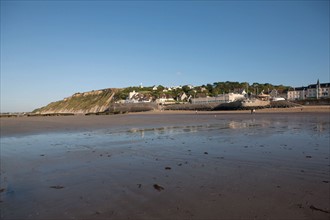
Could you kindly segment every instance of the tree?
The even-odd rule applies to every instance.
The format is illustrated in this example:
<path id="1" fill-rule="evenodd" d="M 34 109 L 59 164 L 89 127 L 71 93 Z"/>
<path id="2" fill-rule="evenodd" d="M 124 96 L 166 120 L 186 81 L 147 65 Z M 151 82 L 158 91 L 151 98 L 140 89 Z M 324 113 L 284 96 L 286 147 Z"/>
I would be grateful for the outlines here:
<path id="1" fill-rule="evenodd" d="M 188 85 L 184 85 L 182 88 L 182 90 L 186 93 L 187 93 L 191 90 L 189 86 Z"/>

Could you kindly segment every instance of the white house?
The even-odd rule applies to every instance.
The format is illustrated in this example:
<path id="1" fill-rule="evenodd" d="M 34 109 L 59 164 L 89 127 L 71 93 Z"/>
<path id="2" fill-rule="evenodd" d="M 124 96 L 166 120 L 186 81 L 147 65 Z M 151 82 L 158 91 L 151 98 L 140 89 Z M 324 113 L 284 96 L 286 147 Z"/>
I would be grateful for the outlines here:
<path id="1" fill-rule="evenodd" d="M 330 83 L 321 83 L 320 84 L 319 79 L 316 84 L 311 84 L 306 87 L 301 87 L 290 89 L 287 93 L 287 99 L 290 100 L 299 100 L 306 99 L 306 98 L 310 99 L 317 98 L 315 99 L 326 98 L 330 98 Z"/>
<path id="2" fill-rule="evenodd" d="M 151 102 L 152 100 L 152 99 L 151 95 L 147 94 L 141 94 L 137 92 L 133 91 L 134 92 L 130 92 L 128 97 L 125 102 L 128 103 L 140 103 Z"/>
<path id="3" fill-rule="evenodd" d="M 307 87 L 307 98 L 317 98 L 315 99 L 324 98 L 329 98 L 330 90 L 330 83 L 324 83 L 320 84 L 319 79 L 316 84 L 312 84 Z"/>
<path id="4" fill-rule="evenodd" d="M 215 97 L 209 97 L 209 96 L 201 98 L 192 98 L 191 101 L 194 104 L 198 104 L 215 103 L 226 103 L 233 102 L 237 100 L 243 99 L 245 96 L 242 94 L 234 93 L 231 93 L 227 94 L 222 94 Z"/>
<path id="5" fill-rule="evenodd" d="M 176 101 L 172 98 L 158 98 L 157 100 L 156 98 L 156 103 L 161 104 L 174 104 L 175 102 Z"/>
<path id="6" fill-rule="evenodd" d="M 307 91 L 307 87 L 295 87 L 297 88 L 290 89 L 287 93 L 287 99 L 290 100 L 301 100 L 306 98 Z"/>
<path id="7" fill-rule="evenodd" d="M 138 94 L 137 91 L 136 93 L 134 89 L 132 93 L 131 91 L 129 94 L 128 100 L 129 98 L 129 100 L 133 98 L 132 97 L 136 94 Z"/>
<path id="8" fill-rule="evenodd" d="M 178 98 L 179 98 L 179 101 L 183 101 L 187 99 L 189 97 L 185 94 L 187 93 L 182 92 L 184 93 L 180 94 Z"/>

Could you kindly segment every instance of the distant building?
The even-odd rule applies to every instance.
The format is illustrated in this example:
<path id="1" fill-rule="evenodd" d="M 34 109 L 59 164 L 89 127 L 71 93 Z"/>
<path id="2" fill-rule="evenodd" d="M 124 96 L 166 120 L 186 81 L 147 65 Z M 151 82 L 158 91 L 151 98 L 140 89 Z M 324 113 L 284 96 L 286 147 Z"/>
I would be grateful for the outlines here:
<path id="1" fill-rule="evenodd" d="M 307 91 L 307 87 L 295 87 L 297 88 L 293 88 L 289 90 L 288 89 L 287 95 L 287 99 L 290 100 L 302 100 L 306 98 Z"/>
<path id="2" fill-rule="evenodd" d="M 175 104 L 175 100 L 174 99 L 171 95 L 167 94 L 162 94 L 157 100 L 156 98 L 156 103 L 161 104 Z"/>
<path id="3" fill-rule="evenodd" d="M 134 92 L 130 92 L 128 97 L 125 102 L 128 103 L 142 103 L 151 102 L 152 100 L 152 98 L 150 94 L 141 94 L 137 92 L 133 91 Z"/>
<path id="4" fill-rule="evenodd" d="M 182 92 L 179 94 L 178 93 L 177 100 L 178 101 L 182 101 L 180 102 L 184 101 L 187 101 L 188 99 L 188 97 L 186 93 Z"/>
<path id="5" fill-rule="evenodd" d="M 201 92 L 204 92 L 208 90 L 204 87 L 201 87 Z"/>
<path id="6" fill-rule="evenodd" d="M 287 93 L 287 99 L 290 100 L 298 100 L 309 99 L 313 99 L 330 98 L 330 83 L 321 83 L 320 84 L 319 79 L 316 84 L 311 84 L 306 87 L 298 87 L 290 89 Z"/>
<path id="7" fill-rule="evenodd" d="M 319 79 L 316 84 L 312 84 L 307 87 L 307 98 L 317 98 L 315 99 L 324 98 L 329 98 L 330 83 L 324 83 L 320 84 Z"/>
<path id="8" fill-rule="evenodd" d="M 269 93 L 270 97 L 274 98 L 278 96 L 278 91 L 276 89 L 272 89 Z"/>
<path id="9" fill-rule="evenodd" d="M 128 98 L 129 100 L 132 99 L 133 96 L 139 93 L 135 92 L 135 90 L 132 91 L 134 92 L 130 92 Z"/>
<path id="10" fill-rule="evenodd" d="M 192 98 L 191 101 L 194 104 L 199 104 L 216 103 L 226 103 L 233 102 L 237 100 L 244 99 L 245 95 L 236 93 L 231 93 L 227 94 L 222 94 L 215 97 L 208 97 L 210 96 L 197 98 Z"/>

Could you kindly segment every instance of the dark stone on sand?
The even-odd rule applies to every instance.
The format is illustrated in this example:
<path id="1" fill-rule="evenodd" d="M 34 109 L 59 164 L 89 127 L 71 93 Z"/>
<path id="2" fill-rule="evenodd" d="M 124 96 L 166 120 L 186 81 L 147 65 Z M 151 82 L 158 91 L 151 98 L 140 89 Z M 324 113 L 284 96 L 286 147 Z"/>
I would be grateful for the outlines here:
<path id="1" fill-rule="evenodd" d="M 65 186 L 57 185 L 53 185 L 55 186 L 51 186 L 48 188 L 59 189 L 63 189 L 64 187 Z"/>
<path id="2" fill-rule="evenodd" d="M 311 205 L 310 208 L 311 209 L 317 211 L 318 211 L 326 213 L 330 213 L 329 211 L 315 207 L 316 206 Z"/>
<path id="3" fill-rule="evenodd" d="M 161 186 L 157 184 L 154 184 L 153 186 L 157 191 L 161 191 L 164 190 L 164 187 Z"/>

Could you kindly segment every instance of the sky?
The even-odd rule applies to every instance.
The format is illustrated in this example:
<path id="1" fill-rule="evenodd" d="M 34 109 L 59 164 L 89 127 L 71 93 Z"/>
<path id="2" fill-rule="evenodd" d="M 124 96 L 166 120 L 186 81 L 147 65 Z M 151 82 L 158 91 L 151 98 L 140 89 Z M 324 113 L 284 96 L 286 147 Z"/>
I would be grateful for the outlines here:
<path id="1" fill-rule="evenodd" d="M 199 85 L 216 82 L 228 81 L 268 83 L 295 87 L 313 84 L 319 79 L 321 83 L 330 82 L 329 65 L 329 1 L 242 1 L 87 1 L 5 1 L 1 0 L 1 112 L 27 112 L 46 105 L 51 102 L 60 100 L 75 93 L 107 88 L 119 88 L 138 85 L 149 86 L 157 85 L 172 86 L 192 84 Z"/>

